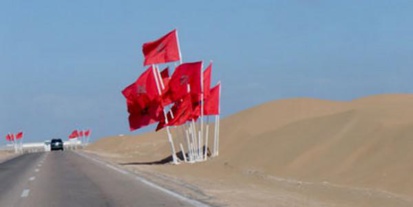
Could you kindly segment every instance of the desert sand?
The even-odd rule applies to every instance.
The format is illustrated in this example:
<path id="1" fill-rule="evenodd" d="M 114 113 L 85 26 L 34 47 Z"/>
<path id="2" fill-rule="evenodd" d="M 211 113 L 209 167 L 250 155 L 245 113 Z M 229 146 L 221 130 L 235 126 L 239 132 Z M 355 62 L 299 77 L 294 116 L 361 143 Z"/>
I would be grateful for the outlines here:
<path id="1" fill-rule="evenodd" d="M 7 150 L 0 150 L 0 163 L 4 162 L 16 156 L 18 155 L 13 152 L 14 151 Z"/>
<path id="2" fill-rule="evenodd" d="M 330 101 L 305 98 L 278 100 L 260 105 L 227 117 L 221 121 L 221 132 L 220 155 L 205 162 L 193 164 L 184 163 L 177 165 L 159 162 L 171 154 L 165 131 L 134 136 L 121 136 L 102 138 L 88 147 L 87 151 L 134 171 L 154 181 L 187 195 L 217 206 L 413 206 L 413 179 L 411 175 L 413 171 L 413 95 L 405 94 L 388 94 L 366 97 L 347 102 Z M 176 148 L 181 141 L 179 128 L 173 130 Z"/>

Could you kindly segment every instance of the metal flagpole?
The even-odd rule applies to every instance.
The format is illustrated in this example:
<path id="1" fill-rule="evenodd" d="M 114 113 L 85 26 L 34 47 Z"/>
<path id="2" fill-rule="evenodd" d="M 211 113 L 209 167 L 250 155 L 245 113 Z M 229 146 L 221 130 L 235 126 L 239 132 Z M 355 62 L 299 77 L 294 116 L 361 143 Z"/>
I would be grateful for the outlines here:
<path id="1" fill-rule="evenodd" d="M 207 157 L 208 153 L 207 155 L 208 149 L 208 137 L 209 125 L 206 125 L 206 133 L 205 140 L 206 138 L 205 145 L 204 160 L 207 160 Z"/>
<path id="2" fill-rule="evenodd" d="M 221 98 L 221 94 L 222 86 L 221 82 L 219 82 L 220 86 L 219 87 L 219 95 L 218 102 L 219 100 L 218 109 L 218 113 L 217 118 L 218 116 L 217 122 L 218 120 L 217 128 L 218 126 L 217 135 L 218 139 L 217 144 L 217 157 L 219 154 L 219 138 L 220 122 L 220 110 Z"/>
<path id="3" fill-rule="evenodd" d="M 179 55 L 180 59 L 179 57 L 179 63 L 182 64 L 182 58 L 183 60 L 182 55 L 182 53 L 181 52 L 179 39 L 178 35 L 178 31 L 176 28 L 175 32 L 176 31 L 177 46 L 178 46 Z"/>
<path id="4" fill-rule="evenodd" d="M 217 156 L 217 138 L 218 140 L 217 135 L 217 127 L 218 119 L 218 115 L 215 116 L 215 120 L 214 135 L 214 151 L 213 155 L 214 157 Z"/>
<path id="5" fill-rule="evenodd" d="M 203 144 L 204 140 L 203 138 L 204 132 L 203 128 L 204 110 L 204 94 L 205 90 L 203 82 L 204 77 L 203 76 L 203 72 L 202 70 L 203 66 L 203 62 L 201 63 L 200 74 L 201 78 L 200 82 L 201 86 L 201 105 L 200 122 L 200 132 L 201 130 L 200 134 L 199 143 L 200 144 L 199 148 L 203 148 Z M 200 154 L 200 158 L 202 158 L 203 151 L 201 150 Z"/>
<path id="6" fill-rule="evenodd" d="M 184 161 L 187 162 L 187 158 L 182 144 L 181 142 L 180 147 L 183 157 Z"/>
<path id="7" fill-rule="evenodd" d="M 170 142 L 172 154 L 173 163 L 176 164 L 178 164 L 178 160 L 176 156 L 176 153 L 173 140 L 172 137 L 172 135 L 170 131 L 169 126 L 166 126 L 166 128 L 168 136 L 168 141 Z M 157 87 L 157 89 L 160 96 L 162 94 L 161 91 L 158 80 L 158 74 L 159 72 L 155 66 L 156 65 L 152 65 L 152 69 L 155 75 L 155 80 Z M 168 124 L 168 120 L 167 115 L 164 109 L 163 108 L 163 112 L 165 119 L 165 123 Z M 159 81 L 161 81 L 160 79 Z"/>

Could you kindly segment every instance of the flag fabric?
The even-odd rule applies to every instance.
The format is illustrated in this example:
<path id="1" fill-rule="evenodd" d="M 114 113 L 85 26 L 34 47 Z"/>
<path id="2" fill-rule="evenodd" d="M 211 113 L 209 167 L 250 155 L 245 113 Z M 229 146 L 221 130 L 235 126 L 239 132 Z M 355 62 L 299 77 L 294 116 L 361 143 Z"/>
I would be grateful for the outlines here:
<path id="1" fill-rule="evenodd" d="M 128 118 L 131 131 L 135 130 L 153 123 L 159 120 L 161 116 L 162 109 L 160 104 L 161 102 L 161 97 L 158 90 L 156 82 L 156 76 L 154 72 L 155 68 L 151 66 L 143 73 L 139 77 L 135 82 L 124 89 L 122 93 L 126 99 L 128 112 L 129 112 L 129 118 Z"/>
<path id="2" fill-rule="evenodd" d="M 15 136 L 16 139 L 18 140 L 22 138 L 23 138 L 23 132 L 18 132 Z"/>
<path id="3" fill-rule="evenodd" d="M 166 68 L 160 72 L 161 77 L 164 87 L 164 88 L 162 92 L 162 96 L 161 98 L 163 107 L 164 106 L 166 106 L 172 103 L 172 102 L 169 90 L 169 84 L 170 78 L 169 73 L 169 69 L 168 67 Z"/>
<path id="4" fill-rule="evenodd" d="M 6 140 L 8 141 L 12 141 L 11 135 L 9 134 L 6 135 Z"/>
<path id="5" fill-rule="evenodd" d="M 161 77 L 163 80 L 171 78 L 169 76 L 169 67 L 167 67 L 160 72 Z"/>
<path id="6" fill-rule="evenodd" d="M 162 114 L 162 109 L 161 105 L 157 104 L 152 104 L 154 105 L 151 105 L 146 108 L 139 110 L 139 112 L 134 112 L 129 114 L 129 119 L 128 117 L 130 129 L 132 131 L 154 123 L 161 120 Z"/>
<path id="7" fill-rule="evenodd" d="M 80 137 L 79 136 L 79 134 L 77 130 L 75 130 L 73 131 L 72 132 L 69 136 L 69 139 L 72 139 Z"/>
<path id="8" fill-rule="evenodd" d="M 169 88 L 170 94 L 172 101 L 177 101 L 188 93 L 188 84 L 190 87 L 190 94 L 199 94 L 202 92 L 201 87 L 201 76 L 200 76 L 202 68 L 202 61 L 198 61 L 200 62 L 184 63 L 178 66 L 173 73 L 169 82 Z"/>
<path id="9" fill-rule="evenodd" d="M 143 44 L 142 49 L 144 57 L 144 66 L 153 64 L 157 64 L 178 61 L 181 59 L 180 54 L 177 36 L 177 31 L 173 30 L 164 36 L 154 41 L 145 43 Z"/>
<path id="10" fill-rule="evenodd" d="M 167 115 L 168 115 L 168 123 L 166 124 L 165 120 L 160 120 L 156 130 L 157 131 L 161 129 L 166 126 L 178 126 L 183 124 L 187 121 L 191 119 L 193 117 L 192 100 L 190 94 L 187 94 L 183 99 L 177 102 L 175 102 L 170 111 Z M 172 117 L 173 114 L 173 119 Z"/>
<path id="11" fill-rule="evenodd" d="M 210 65 L 204 70 L 203 75 L 203 87 L 204 99 L 205 99 L 209 96 L 211 81 L 212 65 L 212 63 L 210 63 Z"/>
<path id="12" fill-rule="evenodd" d="M 15 135 L 14 134 L 10 134 L 11 138 L 11 141 L 14 141 L 15 139 Z"/>
<path id="13" fill-rule="evenodd" d="M 84 135 L 83 131 L 81 129 L 79 132 L 78 130 L 79 136 L 79 137 L 83 137 Z"/>
<path id="14" fill-rule="evenodd" d="M 91 133 L 91 130 L 89 129 L 87 130 L 85 130 L 84 135 L 87 137 L 89 137 Z"/>
<path id="15" fill-rule="evenodd" d="M 137 80 L 133 83 L 125 88 L 122 92 L 122 93 L 127 100 L 133 105 L 137 105 L 141 108 L 143 108 L 147 107 L 150 103 L 151 102 L 155 100 L 159 97 L 159 93 L 157 90 L 157 86 L 153 67 L 151 66 L 139 76 Z"/>
<path id="16" fill-rule="evenodd" d="M 207 99 L 205 99 L 204 106 L 204 115 L 217 115 L 220 113 L 219 109 L 220 99 L 219 101 L 220 95 L 220 89 L 221 85 L 220 83 L 218 84 L 210 90 L 210 93 Z"/>

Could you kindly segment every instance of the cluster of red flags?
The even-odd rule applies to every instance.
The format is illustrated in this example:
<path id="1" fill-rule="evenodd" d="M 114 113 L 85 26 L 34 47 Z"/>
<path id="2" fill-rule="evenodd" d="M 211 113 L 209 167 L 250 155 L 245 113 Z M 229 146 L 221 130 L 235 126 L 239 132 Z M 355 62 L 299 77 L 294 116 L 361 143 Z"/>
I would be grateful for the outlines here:
<path id="1" fill-rule="evenodd" d="M 184 124 L 187 120 L 197 119 L 201 114 L 201 103 L 204 104 L 202 115 L 215 115 L 219 114 L 219 106 L 220 84 L 210 89 L 211 81 L 212 63 L 202 73 L 202 61 L 197 62 L 183 63 L 177 66 L 173 74 L 169 77 L 169 69 L 166 68 L 160 72 L 155 64 L 159 64 L 177 61 L 181 60 L 181 58 L 176 30 L 174 30 L 159 39 L 152 42 L 148 42 L 143 45 L 144 65 L 151 65 L 138 78 L 135 82 L 125 88 L 122 93 L 126 99 L 129 116 L 130 131 L 158 122 L 157 130 L 161 129 L 166 126 L 176 126 Z M 165 109 L 170 109 L 167 113 L 163 114 Z M 167 115 L 167 120 L 164 119 Z"/>
<path id="2" fill-rule="evenodd" d="M 6 140 L 8 141 L 12 141 L 19 140 L 23 138 L 23 132 L 19 132 L 15 134 L 10 133 L 6 135 Z"/>
<path id="3" fill-rule="evenodd" d="M 69 135 L 69 139 L 72 139 L 85 137 L 89 137 L 91 133 L 91 130 L 89 129 L 87 130 L 77 130 L 71 131 L 73 132 Z"/>

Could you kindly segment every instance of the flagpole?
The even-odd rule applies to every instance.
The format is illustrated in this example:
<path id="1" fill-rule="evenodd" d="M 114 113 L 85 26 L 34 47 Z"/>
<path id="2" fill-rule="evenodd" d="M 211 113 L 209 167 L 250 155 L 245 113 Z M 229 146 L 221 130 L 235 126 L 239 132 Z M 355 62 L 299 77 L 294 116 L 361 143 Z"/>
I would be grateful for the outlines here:
<path id="1" fill-rule="evenodd" d="M 179 63 L 182 64 L 183 60 L 181 51 L 180 47 L 180 43 L 178 34 L 178 30 L 176 28 L 175 32 L 176 30 L 176 36 L 178 49 L 180 58 L 179 59 Z"/>
<path id="2" fill-rule="evenodd" d="M 203 63 L 202 61 L 200 71 L 200 75 L 201 81 L 200 79 L 201 89 L 201 103 L 200 101 L 201 106 L 200 121 L 201 127 L 200 140 L 200 144 L 201 144 L 200 148 L 204 148 L 202 147 L 204 141 L 203 137 L 204 133 L 203 127 L 204 128 L 203 124 L 205 123 L 203 122 L 204 116 L 204 99 L 205 87 L 203 83 L 204 79 L 203 74 L 202 68 L 203 70 Z M 201 150 L 201 154 L 200 155 L 202 159 L 203 150 Z"/>
<path id="3" fill-rule="evenodd" d="M 220 112 L 221 98 L 221 94 L 222 86 L 221 82 L 219 82 L 220 86 L 219 87 L 219 97 L 218 101 L 219 99 L 218 109 L 218 113 L 217 118 L 218 116 L 217 122 L 218 120 L 217 128 L 218 126 L 217 135 L 218 139 L 217 144 L 217 157 L 219 154 L 219 138 L 220 122 Z"/>
<path id="4" fill-rule="evenodd" d="M 209 125 L 206 125 L 206 133 L 205 140 L 206 138 L 205 145 L 204 159 L 206 162 L 207 158 L 208 146 L 208 137 Z"/>
<path id="5" fill-rule="evenodd" d="M 173 163 L 176 164 L 178 164 L 178 159 L 177 161 L 176 153 L 172 136 L 169 126 L 166 126 L 166 128 L 168 137 L 168 141 L 170 142 L 172 154 Z M 159 82 L 161 82 L 161 80 L 160 79 L 158 83 L 158 78 L 156 78 L 161 76 L 159 75 L 158 77 L 159 70 L 158 72 L 158 68 L 154 65 L 152 65 L 152 69 L 155 74 L 155 81 L 156 83 L 159 96 L 161 96 L 161 91 Z M 166 125 L 168 124 L 168 120 L 167 115 L 165 112 L 165 111 L 164 107 L 162 110 L 165 118 L 165 123 Z"/>

